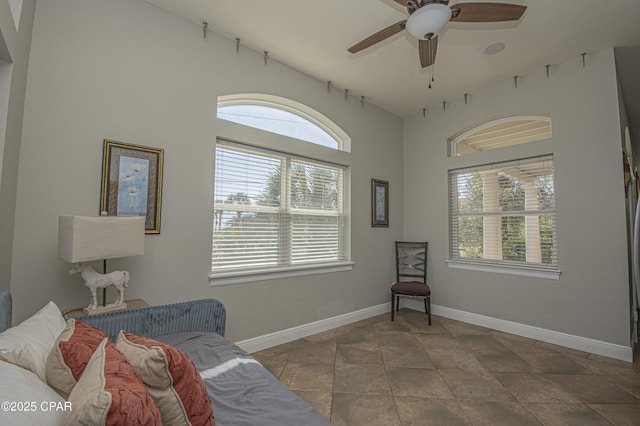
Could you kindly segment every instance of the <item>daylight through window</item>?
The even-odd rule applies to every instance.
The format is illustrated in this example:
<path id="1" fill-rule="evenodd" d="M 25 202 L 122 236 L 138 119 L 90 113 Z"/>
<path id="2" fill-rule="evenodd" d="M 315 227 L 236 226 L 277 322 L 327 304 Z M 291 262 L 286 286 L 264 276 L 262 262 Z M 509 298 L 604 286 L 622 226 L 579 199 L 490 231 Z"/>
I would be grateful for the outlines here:
<path id="1" fill-rule="evenodd" d="M 491 120 L 464 132 L 450 140 L 452 156 L 460 156 L 477 152 L 488 151 L 521 144 L 543 140 L 550 139 L 552 134 L 551 117 L 544 115 L 514 115 Z"/>
<path id="2" fill-rule="evenodd" d="M 346 168 L 342 166 L 231 142 L 218 139 L 216 148 L 212 258 L 212 272 L 254 269 L 272 269 L 299 265 L 343 262 L 347 260 L 347 242 L 349 223 L 345 208 L 344 180 Z"/>
<path id="3" fill-rule="evenodd" d="M 556 218 L 553 156 L 546 156 L 449 171 L 449 183 L 451 196 L 450 219 L 451 260 L 481 264 L 502 265 L 544 270 L 557 270 L 558 264 L 556 234 Z"/>
<path id="4" fill-rule="evenodd" d="M 268 106 L 243 104 L 241 105 L 228 105 L 219 107 L 217 115 L 219 118 L 256 128 L 302 140 L 335 149 L 339 148 L 337 140 L 316 124 L 300 116 L 290 112 Z"/>
<path id="5" fill-rule="evenodd" d="M 256 93 L 246 93 L 242 94 L 223 95 L 218 97 L 217 118 L 281 135 L 341 151 L 350 152 L 350 138 L 342 129 L 324 115 L 309 107 L 293 100 L 273 95 Z"/>

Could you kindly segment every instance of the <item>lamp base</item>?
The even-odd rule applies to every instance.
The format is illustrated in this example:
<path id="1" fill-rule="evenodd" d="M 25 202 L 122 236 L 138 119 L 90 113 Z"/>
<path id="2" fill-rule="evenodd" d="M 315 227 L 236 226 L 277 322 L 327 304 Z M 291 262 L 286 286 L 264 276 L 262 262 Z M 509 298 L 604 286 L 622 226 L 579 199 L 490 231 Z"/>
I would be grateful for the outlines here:
<path id="1" fill-rule="evenodd" d="M 99 314 L 116 311 L 123 310 L 127 308 L 127 303 L 123 302 L 121 303 L 111 303 L 104 306 L 97 306 L 93 307 L 90 305 L 84 308 L 83 307 L 83 312 L 89 316 Z"/>

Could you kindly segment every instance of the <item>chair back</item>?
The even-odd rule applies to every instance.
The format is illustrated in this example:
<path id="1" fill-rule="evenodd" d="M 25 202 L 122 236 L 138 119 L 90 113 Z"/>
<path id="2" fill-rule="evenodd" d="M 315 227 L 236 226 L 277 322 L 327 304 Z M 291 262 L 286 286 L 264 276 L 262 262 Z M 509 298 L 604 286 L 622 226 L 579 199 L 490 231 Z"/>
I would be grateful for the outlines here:
<path id="1" fill-rule="evenodd" d="M 396 244 L 397 282 L 408 281 L 422 282 L 426 284 L 427 264 L 427 258 L 428 242 L 402 242 L 396 241 L 395 246 Z"/>

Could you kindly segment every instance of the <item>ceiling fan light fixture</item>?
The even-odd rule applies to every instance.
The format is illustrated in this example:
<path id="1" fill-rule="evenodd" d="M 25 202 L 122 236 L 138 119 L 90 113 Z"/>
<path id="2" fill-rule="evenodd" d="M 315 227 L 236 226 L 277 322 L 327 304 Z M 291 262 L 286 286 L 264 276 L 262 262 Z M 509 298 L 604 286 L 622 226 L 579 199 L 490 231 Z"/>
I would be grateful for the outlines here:
<path id="1" fill-rule="evenodd" d="M 452 13 L 449 7 L 441 3 L 435 3 L 423 6 L 410 15 L 406 23 L 406 30 L 411 34 L 418 39 L 428 40 L 439 34 L 444 28 L 450 19 Z"/>

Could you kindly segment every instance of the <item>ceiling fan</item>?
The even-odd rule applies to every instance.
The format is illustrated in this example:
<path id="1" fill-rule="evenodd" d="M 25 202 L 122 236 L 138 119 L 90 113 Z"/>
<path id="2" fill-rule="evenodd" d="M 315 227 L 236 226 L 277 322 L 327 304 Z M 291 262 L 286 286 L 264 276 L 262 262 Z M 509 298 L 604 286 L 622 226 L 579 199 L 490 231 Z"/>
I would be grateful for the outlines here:
<path id="1" fill-rule="evenodd" d="M 409 15 L 408 19 L 400 21 L 385 28 L 366 38 L 348 49 L 349 53 L 356 53 L 380 42 L 396 34 L 405 29 L 419 40 L 419 55 L 422 68 L 430 66 L 434 64 L 437 48 L 437 37 L 449 21 L 456 22 L 494 22 L 515 21 L 519 20 L 526 9 L 526 6 L 501 3 L 457 3 L 450 7 L 448 6 L 449 0 L 393 0 L 397 3 L 407 8 Z"/>

